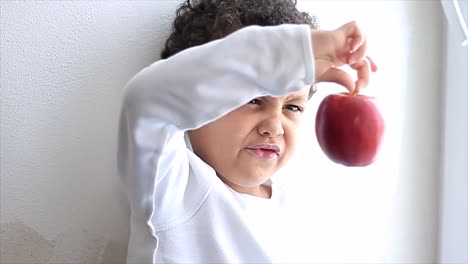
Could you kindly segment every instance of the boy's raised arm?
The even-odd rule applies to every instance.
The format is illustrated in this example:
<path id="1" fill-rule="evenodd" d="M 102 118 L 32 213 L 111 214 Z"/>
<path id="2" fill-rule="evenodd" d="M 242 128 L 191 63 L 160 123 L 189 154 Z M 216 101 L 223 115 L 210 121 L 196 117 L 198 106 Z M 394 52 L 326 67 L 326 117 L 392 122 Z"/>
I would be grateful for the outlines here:
<path id="1" fill-rule="evenodd" d="M 125 111 L 136 118 L 150 117 L 174 125 L 182 130 L 194 129 L 261 95 L 283 95 L 313 82 L 314 67 L 312 58 L 310 34 L 310 27 L 305 25 L 284 25 L 272 27 L 263 27 L 253 26 L 239 30 L 224 39 L 215 41 L 183 51 L 166 60 L 159 61 L 141 71 L 128 83 L 123 106 Z"/>

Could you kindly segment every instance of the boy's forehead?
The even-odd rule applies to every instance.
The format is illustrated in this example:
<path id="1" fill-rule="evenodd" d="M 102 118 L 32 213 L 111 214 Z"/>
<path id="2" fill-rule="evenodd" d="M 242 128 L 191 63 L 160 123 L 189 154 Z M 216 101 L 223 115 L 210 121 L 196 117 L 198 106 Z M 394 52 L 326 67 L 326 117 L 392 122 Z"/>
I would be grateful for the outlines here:
<path id="1" fill-rule="evenodd" d="M 307 100 L 310 98 L 311 86 L 309 85 L 307 85 L 305 86 L 299 90 L 288 94 L 287 96 L 286 94 L 286 99 L 293 99 L 291 98 L 298 99 L 303 99 Z"/>
<path id="2" fill-rule="evenodd" d="M 289 100 L 303 100 L 307 101 L 309 98 L 309 86 L 307 86 L 298 91 L 292 92 L 284 96 L 278 96 L 280 97 L 272 96 L 263 96 L 260 98 L 282 99 L 286 101 Z"/>

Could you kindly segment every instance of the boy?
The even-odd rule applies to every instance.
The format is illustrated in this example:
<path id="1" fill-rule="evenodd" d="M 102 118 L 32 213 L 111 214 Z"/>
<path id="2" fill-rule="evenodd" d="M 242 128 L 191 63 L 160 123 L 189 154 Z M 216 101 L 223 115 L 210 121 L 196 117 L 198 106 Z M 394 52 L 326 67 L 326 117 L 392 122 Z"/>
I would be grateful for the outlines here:
<path id="1" fill-rule="evenodd" d="M 297 261 L 304 250 L 292 250 L 298 233 L 291 228 L 300 224 L 290 212 L 286 190 L 270 178 L 290 159 L 294 152 L 297 135 L 307 103 L 311 85 L 317 82 L 330 81 L 337 82 L 351 91 L 367 86 L 370 70 L 377 70 L 366 54 L 366 40 L 356 24 L 351 22 L 333 31 L 322 31 L 311 28 L 312 19 L 306 14 L 299 12 L 291 1 L 281 0 L 201 0 L 195 5 L 189 1 L 178 8 L 173 31 L 167 42 L 161 60 L 143 70 L 130 80 L 126 87 L 120 122 L 118 158 L 119 168 L 131 205 L 131 229 L 127 259 L 128 263 L 264 263 Z M 347 74 L 335 67 L 349 65 L 359 73 L 355 84 Z"/>

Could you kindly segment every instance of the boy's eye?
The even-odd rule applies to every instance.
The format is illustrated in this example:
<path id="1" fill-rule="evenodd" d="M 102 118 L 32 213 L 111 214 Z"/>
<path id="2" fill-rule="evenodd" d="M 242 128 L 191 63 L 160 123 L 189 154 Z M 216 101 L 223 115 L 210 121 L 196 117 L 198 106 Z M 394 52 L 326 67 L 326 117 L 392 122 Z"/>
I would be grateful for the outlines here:
<path id="1" fill-rule="evenodd" d="M 294 112 L 302 112 L 303 110 L 302 108 L 296 105 L 293 105 L 292 104 L 284 106 L 287 107 L 285 108 Z"/>
<path id="2" fill-rule="evenodd" d="M 260 100 L 256 99 L 251 99 L 253 100 L 249 101 L 249 104 L 259 104 L 260 102 Z"/>

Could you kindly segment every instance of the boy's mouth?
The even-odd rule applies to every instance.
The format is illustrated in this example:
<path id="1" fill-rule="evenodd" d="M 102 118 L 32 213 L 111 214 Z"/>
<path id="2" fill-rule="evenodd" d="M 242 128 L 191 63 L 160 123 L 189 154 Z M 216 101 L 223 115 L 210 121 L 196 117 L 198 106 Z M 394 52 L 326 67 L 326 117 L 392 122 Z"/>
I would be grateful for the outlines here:
<path id="1" fill-rule="evenodd" d="M 279 146 L 275 144 L 258 144 L 256 145 L 252 145 L 247 147 L 246 150 L 252 155 L 258 158 L 265 159 L 273 159 L 278 157 L 280 153 L 281 150 Z"/>

